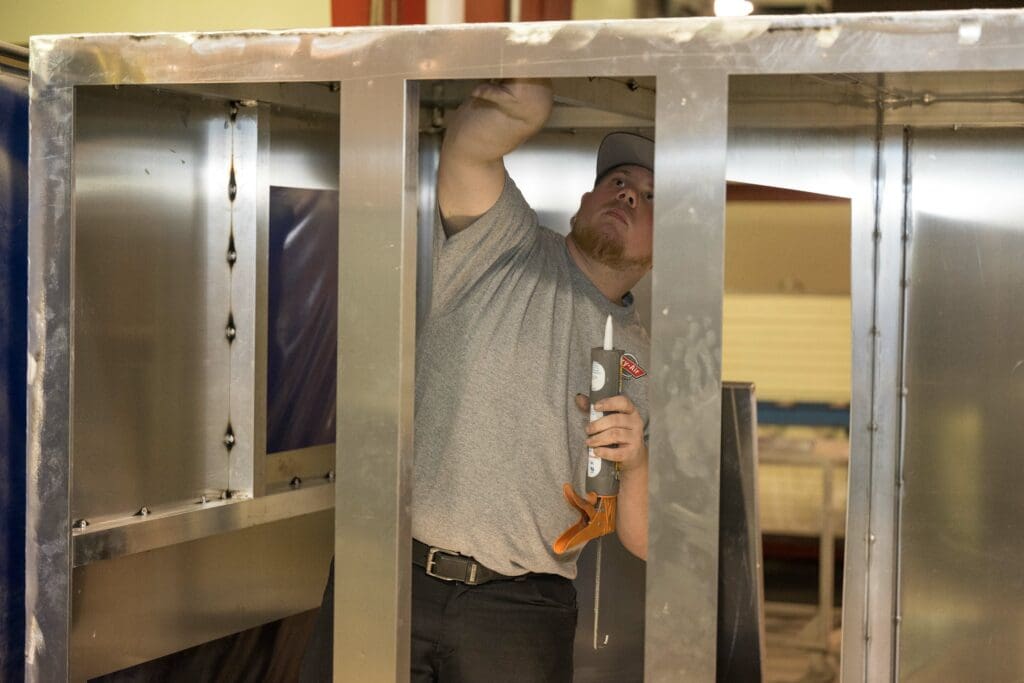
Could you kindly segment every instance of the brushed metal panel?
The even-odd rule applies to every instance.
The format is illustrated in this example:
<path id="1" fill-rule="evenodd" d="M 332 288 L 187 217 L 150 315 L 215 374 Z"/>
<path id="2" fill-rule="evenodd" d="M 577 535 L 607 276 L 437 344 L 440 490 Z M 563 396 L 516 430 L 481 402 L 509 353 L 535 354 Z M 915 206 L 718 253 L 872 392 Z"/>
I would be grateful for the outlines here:
<path id="1" fill-rule="evenodd" d="M 891 667 L 892 645 L 892 621 L 880 634 L 871 630 L 872 609 L 887 617 L 894 612 L 892 590 L 883 596 L 871 595 L 869 578 L 890 569 L 896 541 L 892 533 L 878 537 L 879 527 L 875 517 L 894 521 L 894 503 L 892 477 L 875 471 L 896 458 L 893 403 L 878 400 L 875 389 L 881 378 L 896 376 L 900 347 L 899 286 L 902 258 L 902 231 L 888 210 L 882 219 L 883 172 L 896 161 L 882 154 L 881 135 L 880 126 L 857 145 L 854 159 L 857 181 L 851 201 L 851 365 L 850 446 L 842 608 L 842 679 L 848 681 L 874 681 L 869 676 L 868 660 L 875 662 L 875 667 Z M 892 206 L 891 198 L 883 206 Z"/>
<path id="2" fill-rule="evenodd" d="M 311 513 L 330 509 L 333 505 L 334 491 L 327 478 L 321 476 L 306 482 L 300 487 L 292 487 L 286 483 L 270 489 L 267 494 L 253 499 L 235 499 L 213 500 L 203 503 L 193 503 L 186 507 L 154 513 L 144 518 L 136 516 L 128 519 L 96 524 L 84 529 L 73 531 L 73 565 L 77 567 L 147 551 L 186 543 L 192 541 Z"/>
<path id="3" fill-rule="evenodd" d="M 330 563 L 332 514 L 326 511 L 76 568 L 72 577 L 74 622 L 71 626 L 71 680 L 77 681 L 114 671 L 318 606 Z"/>
<path id="4" fill-rule="evenodd" d="M 225 332 L 232 306 L 231 271 L 226 257 L 233 213 L 227 190 L 232 168 L 232 129 L 228 104 L 134 88 L 77 90 L 74 180 L 75 184 L 73 465 L 72 517 L 91 519 L 132 514 L 144 506 L 157 506 L 228 488 L 227 451 L 223 442 L 230 415 L 231 357 Z"/>
<path id="5" fill-rule="evenodd" d="M 651 395 L 649 501 L 649 550 L 647 572 L 645 656 L 645 681 L 713 681 L 716 664 L 721 374 L 721 349 L 728 74 L 714 69 L 693 72 L 673 67 L 658 73 L 654 254 L 652 301 Z"/>
<path id="6" fill-rule="evenodd" d="M 28 681 L 46 683 L 67 679 L 70 632 L 70 588 L 71 556 L 70 531 L 70 424 L 72 163 L 74 89 L 54 86 L 33 69 L 30 96 L 30 131 L 45 131 L 29 143 L 29 234 L 28 405 L 26 521 L 25 644 L 25 676 Z"/>
<path id="7" fill-rule="evenodd" d="M 229 263 L 228 306 L 234 333 L 229 345 L 227 416 L 234 442 L 228 453 L 226 489 L 251 497 L 260 479 L 255 473 L 257 439 L 255 433 L 256 416 L 255 375 L 258 315 L 256 307 L 259 234 L 257 220 L 263 208 L 261 190 L 264 173 L 260 168 L 261 154 L 258 108 L 254 106 L 229 103 L 228 108 L 228 130 L 230 159 L 229 182 L 233 182 L 233 192 L 229 186 L 228 245 L 218 247 L 213 236 L 209 240 L 209 261 L 198 266 L 215 272 L 221 261 Z M 218 208 L 224 197 L 222 188 L 210 192 L 209 205 Z M 208 313 L 216 321 L 218 304 L 214 301 Z M 218 376 L 207 373 L 203 381 L 218 381 Z M 231 265 L 228 252 L 233 244 L 235 261 Z M 210 178 L 216 189 L 217 177 Z M 206 466 L 216 465 L 208 458 Z M 222 433 L 220 445 L 225 444 Z"/>
<path id="8" fill-rule="evenodd" d="M 872 348 L 871 409 L 863 418 L 851 407 L 851 461 L 849 510 L 851 514 L 863 509 L 855 507 L 858 473 L 853 458 L 865 452 L 859 447 L 863 440 L 870 443 L 869 505 L 866 519 L 858 520 L 865 532 L 862 538 L 855 527 L 848 530 L 848 543 L 864 544 L 865 571 L 863 584 L 859 584 L 860 574 L 854 575 L 848 589 L 844 588 L 844 598 L 863 602 L 862 648 L 850 654 L 857 658 L 863 652 L 863 660 L 851 666 L 863 666 L 864 681 L 892 681 L 895 664 L 896 614 L 895 576 L 897 571 L 899 482 L 897 468 L 902 430 L 902 373 L 900 368 L 904 315 L 902 289 L 904 274 L 905 184 L 905 142 L 902 128 L 880 127 L 878 135 L 876 186 L 875 253 L 872 272 L 875 282 L 872 322 L 869 332 Z M 855 362 L 857 357 L 858 332 L 855 328 Z"/>
<path id="9" fill-rule="evenodd" d="M 336 567 L 333 666 L 337 681 L 380 681 L 405 679 L 409 670 L 411 557 L 410 522 L 416 310 L 418 86 L 399 78 L 341 84 L 341 126 L 338 352 L 338 396 L 335 529 Z"/>
<path id="10" fill-rule="evenodd" d="M 338 153 L 339 129 L 337 115 L 276 105 L 271 107 L 269 112 L 270 136 L 269 184 L 275 186 L 333 190 L 338 190 L 339 157 Z M 318 93 L 327 88 L 317 85 L 308 85 Z M 334 94 L 332 99 L 337 109 L 338 95 Z"/>
<path id="11" fill-rule="evenodd" d="M 1024 624 L 1020 617 L 1024 599 L 1024 547 L 1019 525 L 1024 517 L 1024 473 L 1020 465 L 1020 445 L 1024 438 L 1024 365 L 1020 341 L 1024 336 L 1024 197 L 1017 186 L 1024 157 L 1024 131 L 1018 128 L 983 129 L 912 130 L 909 163 L 910 210 L 905 368 L 907 389 L 900 547 L 900 593 L 899 680 L 915 682 L 961 680 L 1007 681 L 1024 679 Z"/>
<path id="12" fill-rule="evenodd" d="M 551 76 L 624 76 L 653 73 L 660 64 L 673 64 L 685 74 L 711 67 L 733 73 L 813 74 L 924 71 L 994 71 L 1024 68 L 1024 48 L 1019 39 L 1024 13 L 1016 11 L 975 10 L 931 13 L 682 19 L 617 22 L 550 22 L 516 25 L 486 24 L 391 30 L 377 28 L 208 34 L 96 35 L 84 40 L 76 36 L 39 36 L 32 38 L 33 60 L 39 63 L 38 72 L 57 85 L 135 83 L 327 81 L 380 78 L 483 78 L 544 73 Z"/>

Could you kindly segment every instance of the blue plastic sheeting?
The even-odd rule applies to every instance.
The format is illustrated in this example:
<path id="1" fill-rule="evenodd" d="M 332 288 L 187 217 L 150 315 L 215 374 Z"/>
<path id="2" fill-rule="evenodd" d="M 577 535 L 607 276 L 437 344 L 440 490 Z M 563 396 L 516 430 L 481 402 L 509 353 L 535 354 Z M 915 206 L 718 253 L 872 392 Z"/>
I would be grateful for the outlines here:
<path id="1" fill-rule="evenodd" d="M 28 80 L 0 73 L 0 514 L 0 676 L 0 680 L 14 681 L 23 679 L 24 623 L 24 568 L 26 465 L 25 451 L 26 409 L 27 247 Z"/>
<path id="2" fill-rule="evenodd" d="M 801 403 L 787 404 L 765 401 L 758 401 L 758 423 L 764 425 L 834 426 L 849 429 L 849 406 L 818 403 Z"/>
<path id="3" fill-rule="evenodd" d="M 335 420 L 337 347 L 338 192 L 273 186 L 270 191 L 268 300 L 267 453 L 273 453 L 335 442 Z"/>

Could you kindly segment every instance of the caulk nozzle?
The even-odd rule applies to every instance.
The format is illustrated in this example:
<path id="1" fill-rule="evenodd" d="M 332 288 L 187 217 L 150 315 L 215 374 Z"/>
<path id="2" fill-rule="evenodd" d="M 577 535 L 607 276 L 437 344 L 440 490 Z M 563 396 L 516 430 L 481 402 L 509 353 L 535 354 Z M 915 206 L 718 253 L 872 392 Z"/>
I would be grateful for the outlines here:
<path id="1" fill-rule="evenodd" d="M 603 350 L 611 350 L 614 348 L 613 341 L 613 327 L 612 316 L 608 315 L 605 328 Z"/>

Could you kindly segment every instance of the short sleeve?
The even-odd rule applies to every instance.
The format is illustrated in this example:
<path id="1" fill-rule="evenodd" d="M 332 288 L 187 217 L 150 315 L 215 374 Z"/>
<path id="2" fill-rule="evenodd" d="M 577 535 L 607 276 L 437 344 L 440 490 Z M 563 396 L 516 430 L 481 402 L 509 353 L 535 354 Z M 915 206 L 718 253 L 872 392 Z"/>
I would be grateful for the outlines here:
<path id="1" fill-rule="evenodd" d="M 445 236 L 439 211 L 436 207 L 434 221 L 432 289 L 431 311 L 438 312 L 456 305 L 484 279 L 497 276 L 525 259 L 538 240 L 540 231 L 536 214 L 529 206 L 507 173 L 502 193 L 494 205 L 468 227 L 450 237 Z"/>

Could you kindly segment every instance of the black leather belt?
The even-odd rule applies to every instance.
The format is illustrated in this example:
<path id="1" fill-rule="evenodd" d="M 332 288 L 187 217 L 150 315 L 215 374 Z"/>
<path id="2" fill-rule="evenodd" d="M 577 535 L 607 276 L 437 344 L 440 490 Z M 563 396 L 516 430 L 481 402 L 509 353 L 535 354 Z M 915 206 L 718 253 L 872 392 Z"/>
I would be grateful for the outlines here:
<path id="1" fill-rule="evenodd" d="M 522 580 L 525 576 L 508 576 L 489 569 L 478 562 L 473 558 L 450 550 L 429 546 L 413 538 L 412 559 L 413 563 L 424 568 L 428 576 L 448 581 L 454 581 L 473 586 L 497 580 Z"/>

